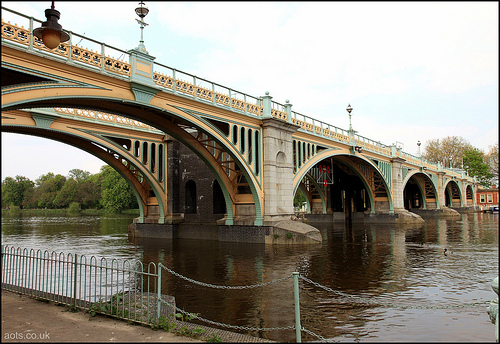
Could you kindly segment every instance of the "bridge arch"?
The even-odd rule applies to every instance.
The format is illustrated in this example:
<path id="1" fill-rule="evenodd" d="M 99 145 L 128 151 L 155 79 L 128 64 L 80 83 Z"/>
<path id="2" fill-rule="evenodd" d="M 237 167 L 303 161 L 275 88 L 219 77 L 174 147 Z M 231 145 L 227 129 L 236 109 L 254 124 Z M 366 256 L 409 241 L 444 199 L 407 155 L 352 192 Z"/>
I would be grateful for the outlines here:
<path id="1" fill-rule="evenodd" d="M 437 182 L 429 175 L 427 173 L 416 170 L 408 173 L 403 182 L 403 196 L 405 209 L 409 210 L 412 208 L 420 208 L 424 210 L 433 209 L 440 209 L 438 197 L 438 191 Z M 419 195 L 414 191 L 418 190 Z"/>
<path id="2" fill-rule="evenodd" d="M 476 194 L 475 194 L 473 185 L 469 184 L 466 184 L 466 194 L 465 192 L 466 198 L 466 206 L 476 206 Z"/>
<path id="3" fill-rule="evenodd" d="M 2 131 L 26 135 L 31 135 L 52 140 L 75 147 L 95 156 L 116 170 L 128 183 L 136 197 L 140 213 L 139 222 L 143 222 L 148 215 L 148 200 L 151 190 L 158 200 L 159 214 L 158 222 L 163 223 L 165 218 L 165 205 L 162 201 L 162 191 L 161 187 L 144 167 L 139 164 L 133 164 L 127 155 L 127 152 L 108 141 L 100 139 L 96 137 L 92 140 L 76 135 L 58 130 L 29 126 L 20 126 L 2 125 Z M 136 171 L 140 171 L 142 182 L 137 176 Z M 129 167 L 134 165 L 134 170 Z M 107 151 L 102 148 L 107 148 Z"/>
<path id="4" fill-rule="evenodd" d="M 80 93 L 75 93 L 75 89 L 66 85 L 43 83 L 44 92 L 42 97 L 35 91 L 38 87 L 32 85 L 19 91 L 4 92 L 2 98 L 2 111 L 17 109 L 23 109 L 53 107 L 65 107 L 89 109 L 119 114 L 150 125 L 172 136 L 187 146 L 204 161 L 214 174 L 220 185 L 225 198 L 227 213 L 226 224 L 231 225 L 238 214 L 238 204 L 243 203 L 247 206 L 252 203 L 255 208 L 254 225 L 261 225 L 263 218 L 263 196 L 260 179 L 247 164 L 244 153 L 239 150 L 231 141 L 231 137 L 225 135 L 208 120 L 201 115 L 185 109 L 172 102 L 168 103 L 163 100 L 152 99 L 149 104 L 141 101 L 136 101 L 133 93 L 129 90 L 126 98 L 123 90 L 118 94 L 123 97 L 117 97 L 107 89 L 98 87 L 79 89 Z M 210 152 L 213 146 L 207 148 L 206 139 L 192 134 L 193 130 L 199 133 L 203 133 L 217 144 L 220 151 L 214 154 Z M 248 189 L 251 193 L 250 198 L 242 196 L 234 186 L 240 183 L 248 183 Z M 224 153 L 231 158 L 229 164 L 227 158 L 223 158 Z M 258 166 L 258 161 L 253 164 Z M 23 93 L 22 97 L 17 93 Z"/>
<path id="5" fill-rule="evenodd" d="M 391 190 L 387 182 L 377 166 L 369 159 L 361 155 L 355 155 L 345 150 L 329 149 L 325 149 L 309 159 L 304 165 L 299 168 L 295 174 L 293 179 L 294 195 L 295 195 L 300 184 L 307 173 L 323 160 L 331 158 L 338 160 L 347 166 L 358 176 L 366 190 L 371 192 L 367 192 L 368 198 L 368 202 L 370 206 L 370 213 L 375 215 L 376 209 L 376 198 L 377 188 L 374 184 L 373 176 L 376 175 L 378 180 L 382 185 L 387 198 L 389 213 L 394 213 L 393 201 Z M 326 204 L 323 204 L 323 208 L 325 208 Z"/>
<path id="6" fill-rule="evenodd" d="M 445 182 L 444 189 L 445 205 L 451 208 L 454 207 L 458 208 L 459 207 L 463 207 L 464 205 L 462 194 L 462 189 L 460 183 L 453 179 L 450 179 Z"/>

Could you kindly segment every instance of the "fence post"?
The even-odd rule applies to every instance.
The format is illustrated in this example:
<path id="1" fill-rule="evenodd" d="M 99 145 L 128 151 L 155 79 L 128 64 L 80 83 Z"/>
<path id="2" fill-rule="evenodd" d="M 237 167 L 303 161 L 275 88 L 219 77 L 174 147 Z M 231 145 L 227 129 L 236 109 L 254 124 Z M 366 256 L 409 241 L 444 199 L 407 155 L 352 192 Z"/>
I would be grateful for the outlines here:
<path id="1" fill-rule="evenodd" d="M 161 276 L 162 264 L 160 263 L 158 263 L 157 282 L 157 302 L 156 313 L 156 317 L 157 325 L 159 322 L 161 307 Z"/>
<path id="2" fill-rule="evenodd" d="M 77 254 L 75 254 L 74 267 L 74 277 L 73 284 L 74 282 L 73 289 L 73 303 L 74 307 L 76 307 L 77 301 L 76 297 L 77 289 Z"/>
<path id="3" fill-rule="evenodd" d="M 300 313 L 300 305 L 299 290 L 299 286 L 298 282 L 299 272 L 293 272 L 294 290 L 295 315 L 295 321 L 296 341 L 297 343 L 301 343 L 301 332 Z"/>

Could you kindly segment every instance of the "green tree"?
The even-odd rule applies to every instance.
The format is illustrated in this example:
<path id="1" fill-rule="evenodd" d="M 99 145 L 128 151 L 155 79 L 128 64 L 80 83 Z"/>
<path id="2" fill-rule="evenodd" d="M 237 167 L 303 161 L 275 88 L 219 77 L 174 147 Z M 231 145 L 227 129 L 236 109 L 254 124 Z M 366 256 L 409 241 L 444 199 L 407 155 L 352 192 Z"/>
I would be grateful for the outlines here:
<path id="1" fill-rule="evenodd" d="M 97 181 L 99 176 L 97 175 L 92 175 L 88 178 L 80 183 L 78 187 L 77 193 L 75 197 L 81 205 L 82 209 L 97 209 L 102 207 L 99 201 L 101 197 L 101 189 L 100 185 Z"/>
<path id="2" fill-rule="evenodd" d="M 128 209 L 134 206 L 135 198 L 132 190 L 125 179 L 115 170 L 108 165 L 101 167 L 100 177 L 101 185 L 101 196 L 100 203 L 107 213 L 119 213 L 123 210 Z"/>
<path id="3" fill-rule="evenodd" d="M 306 201 L 306 196 L 302 190 L 300 189 L 299 189 L 296 194 L 294 198 L 294 207 L 302 207 L 304 201 L 305 203 Z"/>
<path id="4" fill-rule="evenodd" d="M 73 169 L 69 171 L 69 179 L 73 179 L 78 183 L 80 183 L 88 179 L 91 175 L 91 173 L 90 172 L 79 169 Z"/>
<path id="5" fill-rule="evenodd" d="M 58 194 L 61 190 L 66 182 L 66 177 L 59 174 L 55 175 L 51 172 L 43 175 L 36 180 L 37 187 L 33 196 L 38 200 L 37 204 L 38 208 L 55 208 L 56 206 L 54 202 Z"/>
<path id="6" fill-rule="evenodd" d="M 465 169 L 470 176 L 477 177 L 480 185 L 484 187 L 490 187 L 494 176 L 490 169 L 490 165 L 486 162 L 485 157 L 483 152 L 476 148 L 464 150 L 463 160 L 463 164 Z"/>
<path id="7" fill-rule="evenodd" d="M 493 178 L 492 182 L 498 187 L 499 183 L 499 154 L 498 143 L 495 144 L 489 147 L 489 152 L 485 155 L 485 159 L 488 164 L 490 168 L 491 173 L 493 174 Z"/>
<path id="8" fill-rule="evenodd" d="M 54 206 L 57 208 L 67 208 L 70 204 L 74 202 L 78 202 L 76 196 L 78 189 L 78 183 L 74 178 L 70 178 L 66 180 L 66 181 L 61 190 L 57 194 L 53 202 Z"/>
<path id="9" fill-rule="evenodd" d="M 444 164 L 444 167 L 461 168 L 462 166 L 462 159 L 465 150 L 472 149 L 474 148 L 467 140 L 462 137 L 454 136 L 447 136 L 446 138 L 440 139 L 427 140 L 424 147 L 423 158 L 433 163 L 437 163 L 440 162 Z"/>
<path id="10" fill-rule="evenodd" d="M 6 177 L 2 183 L 1 187 L 2 207 L 6 208 L 7 207 L 13 205 L 18 207 L 23 208 L 25 201 L 25 196 L 29 191 L 29 190 L 34 188 L 35 183 L 27 178 L 26 177 L 17 175 L 15 179 L 11 177 Z"/>

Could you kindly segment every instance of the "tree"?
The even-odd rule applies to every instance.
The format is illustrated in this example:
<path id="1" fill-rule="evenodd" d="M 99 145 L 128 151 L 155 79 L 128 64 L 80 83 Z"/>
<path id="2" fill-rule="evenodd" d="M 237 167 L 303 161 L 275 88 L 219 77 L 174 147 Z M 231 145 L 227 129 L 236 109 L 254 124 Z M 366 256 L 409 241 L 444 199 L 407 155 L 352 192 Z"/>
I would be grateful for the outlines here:
<path id="1" fill-rule="evenodd" d="M 84 181 L 90 177 L 91 175 L 91 173 L 90 172 L 79 169 L 73 169 L 69 171 L 69 179 L 73 178 L 76 182 L 80 183 Z"/>
<path id="2" fill-rule="evenodd" d="M 493 182 L 498 188 L 499 182 L 499 156 L 498 143 L 495 144 L 489 147 L 489 151 L 485 156 L 485 160 L 488 164 L 490 168 L 490 170 L 493 175 L 492 183 Z"/>
<path id="3" fill-rule="evenodd" d="M 53 208 L 57 206 L 54 203 L 54 202 L 58 194 L 63 187 L 66 181 L 66 177 L 59 174 L 55 175 L 51 172 L 50 172 L 45 175 L 43 175 L 36 180 L 37 187 L 33 196 L 38 200 L 37 206 L 40 208 Z"/>
<path id="4" fill-rule="evenodd" d="M 106 165 L 101 168 L 100 176 L 101 184 L 101 197 L 100 202 L 107 213 L 119 213 L 123 210 L 134 207 L 136 199 L 132 190 L 126 181 L 118 172 L 108 165 Z"/>
<path id="5" fill-rule="evenodd" d="M 91 176 L 84 181 L 80 183 L 77 191 L 76 198 L 81 205 L 82 209 L 101 208 L 100 202 L 99 201 L 101 197 L 101 187 L 97 182 L 98 176 L 97 174 Z"/>
<path id="6" fill-rule="evenodd" d="M 444 167 L 461 168 L 462 166 L 462 158 L 465 150 L 474 148 L 467 140 L 462 137 L 454 136 L 448 136 L 440 140 L 440 139 L 427 140 L 424 147 L 423 158 L 430 162 L 435 163 L 440 162 L 444 164 Z"/>
<path id="7" fill-rule="evenodd" d="M 2 207 L 13 206 L 11 205 L 17 206 L 23 208 L 25 201 L 25 196 L 28 192 L 28 190 L 33 189 L 35 183 L 27 178 L 26 177 L 17 175 L 15 179 L 11 177 L 6 177 L 1 186 Z"/>
<path id="8" fill-rule="evenodd" d="M 61 190 L 57 194 L 53 202 L 54 206 L 57 208 L 67 208 L 70 204 L 74 202 L 78 202 L 76 196 L 78 189 L 78 184 L 76 180 L 72 178 L 67 179 Z"/>
<path id="9" fill-rule="evenodd" d="M 494 176 L 493 173 L 491 173 L 489 164 L 485 160 L 484 153 L 476 148 L 471 149 L 464 150 L 463 161 L 464 167 L 470 176 L 477 177 L 480 185 L 484 187 L 490 187 Z"/>

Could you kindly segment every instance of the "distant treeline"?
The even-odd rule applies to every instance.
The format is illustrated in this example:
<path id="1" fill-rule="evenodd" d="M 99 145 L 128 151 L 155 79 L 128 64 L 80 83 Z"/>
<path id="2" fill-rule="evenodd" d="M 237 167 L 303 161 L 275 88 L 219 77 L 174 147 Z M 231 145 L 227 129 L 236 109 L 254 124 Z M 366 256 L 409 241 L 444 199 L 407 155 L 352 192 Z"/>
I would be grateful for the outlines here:
<path id="1" fill-rule="evenodd" d="M 131 188 L 123 177 L 109 165 L 104 165 L 98 174 L 94 174 L 78 169 L 70 170 L 68 178 L 59 174 L 55 175 L 50 172 L 33 181 L 23 176 L 7 177 L 2 181 L 1 192 L 2 209 L 17 207 L 21 209 L 61 209 L 66 208 L 77 209 L 102 209 L 107 213 L 119 213 L 125 209 L 138 209 L 137 200 Z"/>

